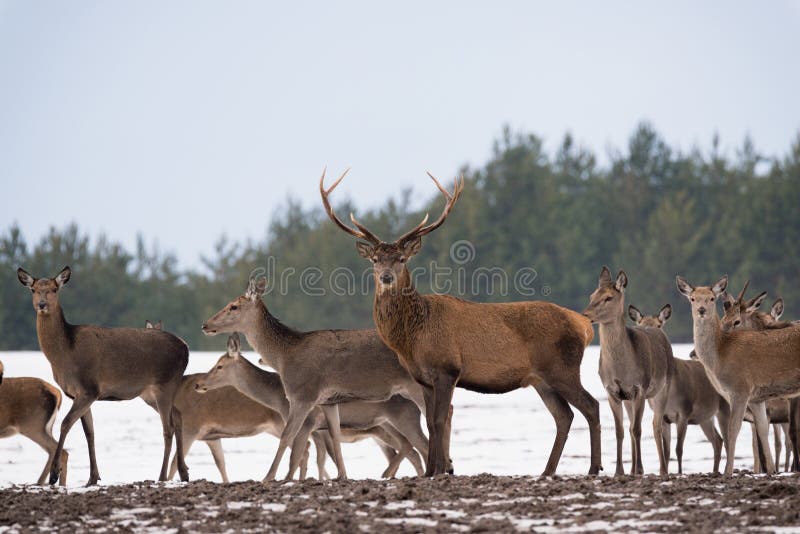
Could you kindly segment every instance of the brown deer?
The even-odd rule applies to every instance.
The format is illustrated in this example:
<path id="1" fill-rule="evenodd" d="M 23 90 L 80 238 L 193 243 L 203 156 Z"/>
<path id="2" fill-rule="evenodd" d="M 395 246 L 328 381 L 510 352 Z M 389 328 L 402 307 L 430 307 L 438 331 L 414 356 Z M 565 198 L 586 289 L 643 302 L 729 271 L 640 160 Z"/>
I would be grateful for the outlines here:
<path id="1" fill-rule="evenodd" d="M 341 438 L 338 403 L 353 400 L 378 401 L 386 400 L 396 394 L 401 394 L 414 401 L 422 410 L 425 406 L 421 389 L 398 361 L 394 353 L 383 343 L 374 330 L 324 330 L 301 332 L 284 325 L 269 312 L 262 298 L 267 290 L 267 279 L 250 279 L 246 292 L 228 304 L 202 325 L 202 330 L 207 335 L 241 332 L 260 356 L 262 361 L 278 372 L 289 402 L 289 411 L 275 458 L 266 479 L 273 480 L 284 452 L 295 440 L 308 415 L 318 405 L 325 416 L 334 447 L 334 456 L 339 478 L 346 478 L 346 470 L 341 453 Z"/>
<path id="2" fill-rule="evenodd" d="M 56 458 L 60 457 L 68 432 L 77 420 L 81 419 L 89 450 L 90 474 L 88 485 L 95 485 L 100 478 L 95 456 L 94 433 L 91 405 L 98 400 L 120 401 L 140 397 L 156 405 L 163 425 L 164 453 L 159 480 L 166 480 L 173 434 L 177 434 L 177 447 L 181 480 L 188 480 L 188 470 L 183 459 L 181 413 L 173 407 L 173 401 L 188 362 L 188 346 L 174 335 L 159 330 L 127 328 L 109 328 L 90 325 L 73 325 L 67 322 L 59 302 L 59 292 L 70 279 L 71 270 L 66 266 L 54 279 L 36 279 L 20 268 L 17 273 L 20 282 L 31 290 L 40 347 L 51 365 L 55 381 L 74 402 L 62 422 L 58 445 L 51 468 L 50 483 L 54 484 L 59 479 L 59 466 Z"/>
<path id="3" fill-rule="evenodd" d="M 423 453 L 427 453 L 428 444 L 420 426 L 420 411 L 413 402 L 397 394 L 388 400 L 371 402 L 357 401 L 345 402 L 339 405 L 339 420 L 343 433 L 343 441 L 350 442 L 366 437 L 373 437 L 393 448 L 399 449 L 399 453 L 392 458 L 383 476 L 393 476 L 403 458 L 407 457 L 420 473 L 423 469 L 413 446 L 418 447 Z M 277 411 L 285 420 L 291 416 L 291 405 L 278 374 L 260 369 L 242 356 L 238 333 L 229 337 L 227 353 L 220 357 L 212 369 L 195 383 L 196 390 L 201 393 L 218 389 L 232 387 L 253 400 Z M 287 479 L 291 479 L 299 461 L 299 451 L 303 449 L 311 431 L 327 429 L 327 420 L 319 406 L 311 410 L 294 440 Z M 271 480 L 269 473 L 263 482 Z"/>
<path id="4" fill-rule="evenodd" d="M 662 424 L 663 446 L 668 465 L 671 446 L 671 425 L 675 424 L 677 428 L 676 454 L 678 461 L 678 473 L 682 475 L 682 464 L 683 448 L 688 424 L 699 425 L 704 434 L 712 445 L 714 453 L 713 473 L 718 473 L 724 441 L 714 426 L 715 415 L 723 429 L 727 427 L 729 415 L 729 408 L 726 402 L 714 389 L 707 376 L 701 362 L 674 358 L 675 372 L 669 384 L 668 398 L 664 413 L 664 419 Z M 629 305 L 629 316 L 638 326 L 662 329 L 665 323 L 671 316 L 671 304 L 666 304 L 657 315 L 651 316 L 644 315 L 633 305 Z"/>
<path id="5" fill-rule="evenodd" d="M 631 474 L 643 474 L 641 451 L 641 423 L 644 411 L 645 401 L 649 401 L 654 414 L 653 428 L 660 464 L 660 474 L 665 475 L 668 471 L 662 431 L 669 393 L 670 384 L 675 372 L 675 364 L 670 343 L 661 329 L 649 327 L 627 327 L 625 320 L 624 291 L 629 281 L 625 271 L 620 271 L 615 280 L 605 265 L 601 270 L 597 288 L 590 296 L 589 303 L 583 314 L 599 326 L 600 350 L 599 373 L 603 384 L 608 394 L 609 403 L 614 417 L 617 442 L 616 475 L 625 474 L 622 459 L 622 444 L 624 437 L 622 409 L 623 405 L 629 416 L 632 459 Z"/>
<path id="6" fill-rule="evenodd" d="M 0 361 L 0 438 L 5 438 L 20 434 L 33 441 L 48 453 L 48 459 L 37 482 L 40 485 L 44 484 L 57 450 L 58 445 L 52 434 L 52 428 L 62 399 L 61 392 L 50 384 L 37 378 L 27 377 L 7 377 L 3 379 L 3 365 Z M 58 464 L 61 471 L 60 485 L 65 487 L 67 475 L 68 452 L 61 450 Z"/>
<path id="7" fill-rule="evenodd" d="M 727 332 L 723 331 L 715 302 L 724 294 L 728 281 L 727 274 L 712 286 L 695 287 L 678 275 L 676 280 L 679 291 L 691 302 L 696 356 L 705 368 L 713 385 L 730 404 L 731 416 L 727 431 L 728 452 L 725 473 L 732 476 L 735 453 L 736 440 L 748 405 L 752 411 L 759 443 L 765 457 L 765 469 L 767 473 L 775 473 L 775 467 L 769 448 L 767 435 L 769 423 L 764 400 L 779 397 L 794 397 L 800 394 L 800 328 L 787 328 L 759 331 L 734 330 Z"/>
<path id="8" fill-rule="evenodd" d="M 729 331 L 735 329 L 760 331 L 764 330 L 785 328 L 793 325 L 793 323 L 779 320 L 783 312 L 784 307 L 783 298 L 778 298 L 772 305 L 769 314 L 758 310 L 768 294 L 764 291 L 752 299 L 745 301 L 744 296 L 749 285 L 748 279 L 736 299 L 726 292 L 723 296 L 723 316 L 721 322 L 723 331 Z M 776 468 L 779 463 L 781 448 L 781 431 L 787 438 L 785 470 L 789 470 L 789 460 L 792 450 L 797 448 L 790 436 L 794 436 L 795 426 L 792 422 L 792 411 L 791 404 L 798 400 L 789 401 L 785 399 L 775 398 L 766 401 L 766 410 L 767 416 L 773 428 Z M 763 463 L 761 457 L 763 453 L 759 447 L 753 416 L 748 409 L 744 419 L 751 423 L 752 431 L 754 463 L 754 472 L 758 473 L 763 471 Z"/>
<path id="9" fill-rule="evenodd" d="M 597 474 L 601 468 L 599 404 L 581 385 L 580 368 L 584 350 L 594 335 L 589 321 L 577 313 L 548 302 L 537 301 L 500 304 L 474 303 L 446 295 L 420 295 L 414 287 L 406 262 L 420 251 L 422 237 L 442 225 L 462 192 L 464 181 L 456 181 L 452 195 L 430 176 L 446 198 L 445 208 L 437 220 L 427 226 L 427 215 L 421 223 L 392 243 L 383 242 L 351 215 L 355 229 L 342 222 L 335 214 L 328 200 L 329 195 L 346 175 L 347 171 L 328 189 L 324 189 L 324 171 L 319 186 L 323 204 L 330 218 L 339 228 L 358 239 L 357 248 L 361 256 L 372 262 L 376 286 L 373 315 L 377 330 L 383 340 L 396 354 L 402 364 L 423 388 L 430 445 L 426 473 L 429 477 L 446 472 L 450 432 L 447 424 L 454 387 L 486 393 L 502 393 L 529 386 L 537 390 L 556 421 L 557 433 L 544 474 L 551 475 L 555 472 L 574 416 L 569 404 L 578 408 L 589 423 L 591 450 L 590 474 Z"/>
<path id="10" fill-rule="evenodd" d="M 227 387 L 215 390 L 206 395 L 196 392 L 196 383 L 206 374 L 190 374 L 183 377 L 181 385 L 176 394 L 174 404 L 181 413 L 182 420 L 183 450 L 186 455 L 196 440 L 204 441 L 209 449 L 223 481 L 229 482 L 221 439 L 254 436 L 265 432 L 279 438 L 284 426 L 284 421 L 279 413 L 239 393 L 235 388 Z M 177 471 L 178 455 L 174 453 L 167 478 L 172 479 Z M 306 478 L 308 454 L 304 454 L 300 467 L 300 476 L 301 480 Z M 318 437 L 315 441 L 318 454 L 325 455 L 325 443 Z M 145 324 L 147 328 L 163 330 L 162 321 L 154 324 L 147 320 Z M 152 408 L 157 409 L 155 403 L 148 403 Z M 325 476 L 324 472 L 319 474 L 321 479 Z"/>

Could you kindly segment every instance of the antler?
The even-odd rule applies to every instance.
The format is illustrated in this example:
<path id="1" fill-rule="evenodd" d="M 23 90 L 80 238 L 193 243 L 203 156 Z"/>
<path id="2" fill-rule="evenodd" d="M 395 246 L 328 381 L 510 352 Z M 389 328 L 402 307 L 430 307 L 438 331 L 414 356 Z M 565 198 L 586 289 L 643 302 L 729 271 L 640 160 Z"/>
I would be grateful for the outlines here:
<path id="1" fill-rule="evenodd" d="M 745 283 L 736 300 L 737 300 L 738 303 L 741 303 L 750 282 L 749 278 Z"/>
<path id="2" fill-rule="evenodd" d="M 350 169 L 346 169 L 340 177 L 333 183 L 331 187 L 326 190 L 324 187 L 324 180 L 327 167 L 324 168 L 320 181 L 320 192 L 325 210 L 332 221 L 341 229 L 359 239 L 363 239 L 375 245 L 381 243 L 380 239 L 357 221 L 351 212 L 350 218 L 353 223 L 359 230 L 356 230 L 342 222 L 336 215 L 333 210 L 328 199 L 328 195 L 333 191 L 344 178 Z"/>
<path id="3" fill-rule="evenodd" d="M 459 197 L 464 187 L 464 181 L 463 174 L 460 178 L 456 178 L 454 182 L 454 187 L 452 195 L 446 190 L 430 172 L 427 173 L 447 200 L 446 204 L 441 215 L 436 221 L 429 225 L 425 226 L 429 217 L 427 213 L 422 221 L 414 228 L 397 239 L 396 243 L 401 244 L 414 238 L 423 236 L 431 232 L 441 226 Z"/>

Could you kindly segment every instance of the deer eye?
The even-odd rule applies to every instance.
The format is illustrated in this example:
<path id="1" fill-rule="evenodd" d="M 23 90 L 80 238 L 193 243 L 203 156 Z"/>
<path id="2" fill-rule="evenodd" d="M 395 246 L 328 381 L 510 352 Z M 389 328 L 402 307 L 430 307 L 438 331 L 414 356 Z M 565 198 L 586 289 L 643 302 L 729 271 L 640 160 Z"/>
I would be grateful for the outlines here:
<path id="1" fill-rule="evenodd" d="M 713 297 L 710 299 L 713 303 L 715 300 L 715 298 Z"/>
<path id="2" fill-rule="evenodd" d="M 371 258 L 370 259 L 370 260 L 373 264 L 378 262 L 377 257 L 373 257 Z"/>
<path id="3" fill-rule="evenodd" d="M 407 258 L 403 257 L 402 256 L 399 260 L 399 261 L 401 264 L 406 262 L 407 260 Z"/>
<path id="4" fill-rule="evenodd" d="M 223 369 L 222 368 L 222 365 L 218 365 L 217 368 L 219 370 Z"/>
<path id="5" fill-rule="evenodd" d="M 612 300 L 613 298 L 612 296 L 608 296 L 607 298 L 606 296 L 605 302 L 608 302 Z"/>
<path id="6" fill-rule="evenodd" d="M 695 300 L 695 298 L 693 297 L 690 299 L 693 303 Z"/>
<path id="7" fill-rule="evenodd" d="M 230 308 L 231 311 L 234 311 L 238 309 L 238 306 L 236 305 L 232 305 Z"/>

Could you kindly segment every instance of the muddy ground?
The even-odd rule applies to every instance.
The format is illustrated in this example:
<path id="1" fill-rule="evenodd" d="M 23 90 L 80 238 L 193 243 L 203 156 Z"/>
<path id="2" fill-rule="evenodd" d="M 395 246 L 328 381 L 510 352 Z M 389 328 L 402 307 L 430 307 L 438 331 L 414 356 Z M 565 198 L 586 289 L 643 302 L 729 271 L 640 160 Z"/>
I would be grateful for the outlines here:
<path id="1" fill-rule="evenodd" d="M 188 531 L 212 532 L 239 531 L 321 532 L 452 531 L 642 531 L 655 532 L 777 530 L 793 527 L 800 533 L 800 476 L 757 477 L 740 474 L 731 479 L 707 475 L 659 477 L 561 477 L 553 479 L 496 476 L 444 477 L 435 479 L 361 480 L 321 483 L 316 481 L 277 483 L 266 486 L 252 482 L 225 485 L 203 481 L 164 485 L 148 482 L 83 490 L 44 489 L 32 486 L 17 486 L 0 490 L 0 532 L 60 529 L 71 531 L 121 531 L 125 532 Z"/>

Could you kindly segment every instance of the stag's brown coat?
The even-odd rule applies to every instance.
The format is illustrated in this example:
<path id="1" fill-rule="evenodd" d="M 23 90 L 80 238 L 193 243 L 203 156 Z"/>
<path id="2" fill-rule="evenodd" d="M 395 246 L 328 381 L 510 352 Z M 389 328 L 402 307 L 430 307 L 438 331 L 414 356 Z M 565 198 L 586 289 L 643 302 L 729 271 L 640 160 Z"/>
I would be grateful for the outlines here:
<path id="1" fill-rule="evenodd" d="M 421 295 L 415 290 L 406 262 L 420 250 L 422 237 L 442 224 L 463 190 L 463 181 L 457 182 L 452 195 L 433 179 L 448 201 L 437 222 L 426 226 L 427 219 L 392 243 L 383 242 L 351 216 L 355 229 L 341 222 L 331 208 L 327 195 L 344 179 L 344 173 L 328 190 L 324 188 L 324 172 L 319 184 L 322 201 L 330 218 L 339 228 L 366 242 L 357 242 L 358 253 L 373 263 L 376 286 L 373 313 L 377 330 L 384 342 L 396 352 L 400 361 L 423 388 L 427 408 L 426 416 L 431 443 L 426 474 L 435 475 L 446 472 L 449 441 L 448 415 L 455 386 L 486 393 L 501 393 L 532 385 L 540 395 L 556 421 L 557 434 L 544 474 L 554 474 L 574 415 L 568 405 L 576 406 L 589 422 L 591 449 L 590 473 L 595 474 L 600 470 L 600 428 L 598 403 L 580 384 L 580 367 L 584 350 L 594 335 L 588 320 L 577 313 L 548 302 L 525 302 L 502 304 L 479 304 L 445 295 Z"/>

